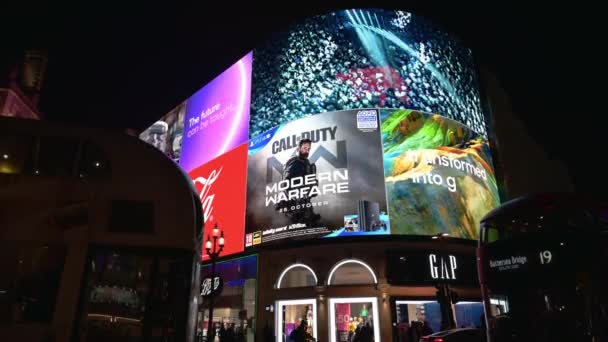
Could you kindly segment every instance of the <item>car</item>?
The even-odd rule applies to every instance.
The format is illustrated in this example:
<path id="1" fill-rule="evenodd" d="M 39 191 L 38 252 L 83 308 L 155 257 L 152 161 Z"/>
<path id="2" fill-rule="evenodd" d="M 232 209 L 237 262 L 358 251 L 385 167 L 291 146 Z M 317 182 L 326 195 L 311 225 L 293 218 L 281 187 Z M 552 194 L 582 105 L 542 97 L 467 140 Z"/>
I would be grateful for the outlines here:
<path id="1" fill-rule="evenodd" d="M 418 342 L 481 342 L 486 341 L 484 337 L 481 330 L 476 328 L 457 328 L 434 333 L 430 335 L 422 337 Z"/>

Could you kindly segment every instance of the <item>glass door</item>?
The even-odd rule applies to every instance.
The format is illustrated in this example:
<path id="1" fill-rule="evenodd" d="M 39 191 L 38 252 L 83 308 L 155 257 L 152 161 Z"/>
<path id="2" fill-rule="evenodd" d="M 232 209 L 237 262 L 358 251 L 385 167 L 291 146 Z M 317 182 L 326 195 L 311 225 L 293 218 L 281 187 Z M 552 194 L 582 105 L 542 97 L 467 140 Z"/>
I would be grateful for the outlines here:
<path id="1" fill-rule="evenodd" d="M 277 342 L 291 342 L 294 340 L 293 336 L 300 333 L 301 334 L 309 335 L 317 339 L 317 316 L 316 299 L 287 300 L 277 301 L 276 306 L 277 338 Z"/>
<path id="2" fill-rule="evenodd" d="M 479 302 L 471 302 L 464 301 L 454 304 L 455 319 L 458 328 L 483 328 L 482 324 L 482 320 L 485 320 L 484 315 L 483 307 L 483 303 Z"/>
<path id="3" fill-rule="evenodd" d="M 330 312 L 330 342 L 352 342 L 356 340 L 380 342 L 380 330 L 377 299 L 376 297 L 359 297 L 355 298 L 329 298 Z"/>

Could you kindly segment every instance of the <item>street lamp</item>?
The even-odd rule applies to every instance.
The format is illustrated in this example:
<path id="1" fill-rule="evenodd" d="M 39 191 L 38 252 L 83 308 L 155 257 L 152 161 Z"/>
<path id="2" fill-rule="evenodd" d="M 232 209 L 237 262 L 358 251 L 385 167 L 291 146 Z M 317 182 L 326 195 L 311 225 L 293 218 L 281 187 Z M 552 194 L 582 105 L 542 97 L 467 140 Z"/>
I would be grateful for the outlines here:
<path id="1" fill-rule="evenodd" d="M 216 222 L 212 231 L 213 239 L 212 241 L 208 234 L 207 239 L 205 243 L 205 249 L 210 259 L 212 268 L 211 273 L 211 285 L 212 293 L 209 297 L 209 319 L 207 333 L 207 341 L 212 342 L 214 338 L 215 332 L 213 325 L 213 314 L 214 296 L 213 292 L 215 283 L 215 268 L 216 260 L 219 256 L 223 249 L 225 242 L 224 236 L 224 232 L 219 230 Z"/>

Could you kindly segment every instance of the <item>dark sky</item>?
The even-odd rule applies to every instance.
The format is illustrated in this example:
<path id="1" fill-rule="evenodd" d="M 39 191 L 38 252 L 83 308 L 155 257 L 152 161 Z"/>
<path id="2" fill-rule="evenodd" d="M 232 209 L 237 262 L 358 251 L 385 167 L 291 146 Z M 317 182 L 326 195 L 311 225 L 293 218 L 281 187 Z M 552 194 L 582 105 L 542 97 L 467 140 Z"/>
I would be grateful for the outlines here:
<path id="1" fill-rule="evenodd" d="M 607 189 L 603 165 L 605 141 L 608 131 L 605 121 L 606 111 L 601 102 L 605 86 L 600 74 L 604 63 L 598 54 L 606 39 L 600 36 L 602 22 L 601 13 L 580 2 L 543 2 L 532 7 L 529 2 L 493 1 L 379 1 L 283 1 L 276 8 L 266 3 L 223 1 L 198 1 L 198 5 L 175 2 L 100 2 L 96 5 L 60 5 L 22 1 L 5 13 L 16 13 L 4 21 L 6 53 L 30 46 L 48 48 L 49 64 L 41 104 L 45 117 L 49 120 L 98 126 L 143 128 L 186 98 L 264 39 L 269 32 L 279 29 L 297 18 L 321 13 L 333 8 L 354 7 L 393 7 L 424 15 L 460 37 L 474 52 L 477 59 L 495 73 L 511 97 L 513 108 L 532 136 L 552 158 L 563 160 L 568 166 L 578 190 L 601 194 Z"/>

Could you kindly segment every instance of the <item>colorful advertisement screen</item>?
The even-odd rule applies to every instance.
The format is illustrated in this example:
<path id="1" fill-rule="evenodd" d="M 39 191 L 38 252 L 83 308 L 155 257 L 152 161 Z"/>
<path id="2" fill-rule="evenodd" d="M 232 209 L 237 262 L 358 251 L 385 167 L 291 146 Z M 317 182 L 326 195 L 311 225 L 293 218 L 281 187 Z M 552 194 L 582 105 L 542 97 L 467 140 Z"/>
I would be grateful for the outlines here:
<path id="1" fill-rule="evenodd" d="M 317 114 L 282 125 L 250 140 L 249 145 L 245 247 L 249 247 L 283 241 L 327 237 L 388 234 L 411 235 L 431 235 L 446 233 L 453 238 L 478 239 L 479 222 L 484 215 L 499 205 L 499 197 L 487 140 L 464 125 L 439 115 L 404 109 L 362 109 Z"/>
<path id="2" fill-rule="evenodd" d="M 323 113 L 291 122 L 264 133 L 249 142 L 247 191 L 246 246 L 253 246 L 286 240 L 355 235 L 390 234 L 391 229 L 388 221 L 379 119 L 377 110 L 372 109 Z"/>
<path id="3" fill-rule="evenodd" d="M 180 161 L 180 166 L 188 172 L 201 165 L 221 155 L 246 142 L 248 138 L 248 129 L 251 91 L 252 53 L 249 53 L 213 80 L 187 100 L 184 134 L 183 151 Z"/>
<path id="4" fill-rule="evenodd" d="M 447 233 L 451 236 L 468 239 L 478 239 L 479 222 L 488 212 L 499 205 L 499 196 L 488 143 L 486 139 L 460 123 L 439 115 L 400 109 L 381 111 L 385 182 L 389 208 L 391 230 L 393 234 L 433 235 L 439 233 Z"/>
<path id="5" fill-rule="evenodd" d="M 226 153 L 193 170 L 189 173 L 199 194 L 202 205 L 205 222 L 204 227 L 203 244 L 212 234 L 213 227 L 217 224 L 218 228 L 224 232 L 225 244 L 222 255 L 234 254 L 243 251 L 245 219 L 245 201 L 247 158 L 247 144 L 245 143 Z M 207 260 L 209 256 L 204 253 L 203 260 Z"/>
<path id="6" fill-rule="evenodd" d="M 158 149 L 163 152 L 173 160 L 179 162 L 181 152 L 184 128 L 184 122 L 186 111 L 186 103 L 183 102 L 152 125 L 145 130 L 139 136 L 140 139 L 154 146 Z"/>
<path id="7" fill-rule="evenodd" d="M 276 33 L 265 43 L 254 50 L 253 87 L 250 129 L 250 138 L 278 125 L 318 113 L 357 108 L 406 108 L 437 113 L 461 122 L 482 135 L 487 136 L 480 98 L 478 82 L 472 53 L 450 34 L 423 17 L 402 11 L 378 9 L 349 9 L 308 18 L 294 23 L 285 31 Z"/>

